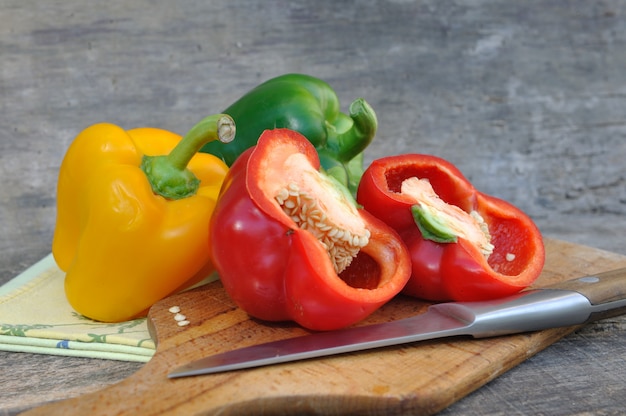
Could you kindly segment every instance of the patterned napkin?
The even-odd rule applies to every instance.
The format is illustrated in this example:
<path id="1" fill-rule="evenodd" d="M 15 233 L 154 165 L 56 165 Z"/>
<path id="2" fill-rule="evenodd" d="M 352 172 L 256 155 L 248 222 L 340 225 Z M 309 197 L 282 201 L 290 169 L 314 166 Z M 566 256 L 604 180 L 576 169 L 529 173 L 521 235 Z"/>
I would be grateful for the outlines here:
<path id="1" fill-rule="evenodd" d="M 148 362 L 155 352 L 155 345 L 149 334 L 145 318 L 118 323 L 103 323 L 91 320 L 75 312 L 67 302 L 64 292 L 64 274 L 57 266 L 50 254 L 0 288 L 0 350 L 4 351 L 23 352 L 141 362 Z"/>

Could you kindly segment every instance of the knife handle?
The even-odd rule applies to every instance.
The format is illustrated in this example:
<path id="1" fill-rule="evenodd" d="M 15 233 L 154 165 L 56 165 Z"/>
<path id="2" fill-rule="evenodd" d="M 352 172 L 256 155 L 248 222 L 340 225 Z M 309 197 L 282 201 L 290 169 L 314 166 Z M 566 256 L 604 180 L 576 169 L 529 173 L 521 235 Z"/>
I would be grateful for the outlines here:
<path id="1" fill-rule="evenodd" d="M 547 288 L 575 291 L 586 297 L 594 307 L 596 311 L 592 313 L 588 322 L 611 317 L 626 313 L 626 268 L 622 268 L 558 283 Z"/>

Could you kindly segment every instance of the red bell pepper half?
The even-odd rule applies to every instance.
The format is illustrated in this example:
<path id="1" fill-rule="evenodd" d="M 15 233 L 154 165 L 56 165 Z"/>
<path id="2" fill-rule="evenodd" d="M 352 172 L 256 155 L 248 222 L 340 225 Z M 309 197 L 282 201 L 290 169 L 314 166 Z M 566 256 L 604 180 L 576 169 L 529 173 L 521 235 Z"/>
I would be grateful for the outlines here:
<path id="1" fill-rule="evenodd" d="M 383 222 L 358 207 L 348 189 L 320 171 L 320 162 L 315 148 L 299 133 L 286 129 L 265 130 L 255 146 L 247 150 L 235 161 L 226 177 L 211 222 L 212 259 L 226 291 L 236 304 L 252 316 L 261 320 L 278 321 L 292 320 L 311 330 L 330 330 L 348 326 L 362 320 L 401 291 L 412 273 L 408 251 L 397 233 Z"/>
<path id="2" fill-rule="evenodd" d="M 400 234 L 410 252 L 412 263 L 412 276 L 402 293 L 420 298 L 435 301 L 453 300 L 468 301 L 492 299 L 515 293 L 532 284 L 541 273 L 545 259 L 545 251 L 541 234 L 535 224 L 524 212 L 507 202 L 478 192 L 456 167 L 444 160 L 431 155 L 408 154 L 385 157 L 374 161 L 364 173 L 357 192 L 357 200 L 365 209 L 384 221 Z"/>

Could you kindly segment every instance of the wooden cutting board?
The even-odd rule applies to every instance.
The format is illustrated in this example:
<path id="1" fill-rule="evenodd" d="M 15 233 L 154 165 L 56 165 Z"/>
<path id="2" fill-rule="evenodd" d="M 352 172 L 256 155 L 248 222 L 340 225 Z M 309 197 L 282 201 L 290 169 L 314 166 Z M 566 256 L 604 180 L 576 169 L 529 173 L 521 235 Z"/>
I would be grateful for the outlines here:
<path id="1" fill-rule="evenodd" d="M 154 306 L 149 314 L 152 335 L 158 342 L 155 356 L 139 371 L 127 379 L 100 391 L 37 408 L 25 413 L 29 415 L 60 415 L 221 414 L 344 414 L 377 415 L 430 414 L 438 412 L 576 329 L 572 327 L 480 340 L 461 338 L 433 341 L 235 372 L 171 380 L 167 378 L 168 372 L 178 366 L 207 355 L 253 344 L 305 334 L 305 330 L 291 324 L 269 324 L 250 319 L 243 311 L 234 306 L 217 281 L 206 286 L 165 299 Z M 555 240 L 546 240 L 547 262 L 543 273 L 537 283 L 538 287 L 580 276 L 626 266 L 626 256 Z M 361 324 L 394 320 L 422 312 L 428 304 L 399 296 Z M 190 322 L 187 326 L 178 326 L 169 309 L 177 305 Z"/>

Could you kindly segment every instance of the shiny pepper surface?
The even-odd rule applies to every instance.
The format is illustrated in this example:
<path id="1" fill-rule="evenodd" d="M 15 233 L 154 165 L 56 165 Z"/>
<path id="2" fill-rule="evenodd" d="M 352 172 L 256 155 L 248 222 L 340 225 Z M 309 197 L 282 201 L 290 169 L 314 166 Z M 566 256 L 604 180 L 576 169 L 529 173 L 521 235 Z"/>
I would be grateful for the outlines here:
<path id="1" fill-rule="evenodd" d="M 304 74 L 285 74 L 266 81 L 245 94 L 222 112 L 231 115 L 237 125 L 237 140 L 227 144 L 215 142 L 205 145 L 202 150 L 220 157 L 230 166 L 247 149 L 255 145 L 265 129 L 285 128 L 299 132 L 309 140 L 317 150 L 321 165 L 324 170 L 355 193 L 363 170 L 363 152 L 374 138 L 377 131 L 378 124 L 375 112 L 364 99 L 360 98 L 353 101 L 349 107 L 349 114 L 341 113 L 338 96 L 329 84 L 320 79 Z"/>
<path id="2" fill-rule="evenodd" d="M 126 131 L 112 124 L 97 124 L 87 128 L 77 136 L 66 153 L 60 169 L 57 193 L 57 219 L 52 248 L 53 255 L 59 267 L 66 272 L 65 290 L 68 301 L 76 311 L 91 319 L 107 322 L 120 322 L 144 315 L 151 305 L 162 298 L 202 279 L 214 270 L 209 258 L 208 227 L 220 188 L 228 169 L 222 161 L 211 155 L 194 153 L 207 141 L 222 135 L 224 140 L 232 139 L 234 128 L 229 117 L 210 116 L 191 130 L 184 140 L 174 133 L 154 128 L 142 128 Z M 162 161 L 165 170 L 151 165 Z"/>
<path id="3" fill-rule="evenodd" d="M 404 290 L 404 294 L 435 301 L 451 300 L 460 301 L 473 301 L 497 298 L 515 293 L 529 286 L 540 276 L 545 260 L 545 251 L 541 233 L 528 215 L 506 201 L 479 192 L 454 165 L 436 156 L 419 154 L 406 154 L 376 159 L 365 171 L 357 193 L 357 200 L 367 210 L 388 224 L 400 234 L 410 252 L 412 263 L 412 275 Z"/>
<path id="4" fill-rule="evenodd" d="M 410 276 L 410 262 L 407 251 L 399 237 L 392 229 L 357 206 L 347 188 L 319 171 L 319 158 L 313 146 L 299 133 L 284 128 L 263 132 L 256 145 L 244 153 L 232 166 L 227 176 L 211 222 L 212 257 L 225 289 L 238 306 L 256 318 L 271 321 L 292 320 L 311 330 L 332 330 L 359 322 L 400 292 Z"/>

